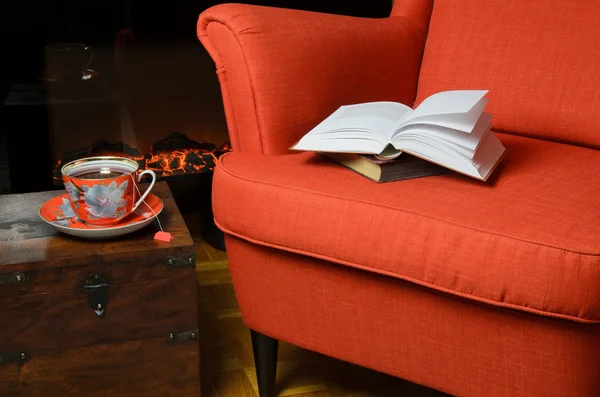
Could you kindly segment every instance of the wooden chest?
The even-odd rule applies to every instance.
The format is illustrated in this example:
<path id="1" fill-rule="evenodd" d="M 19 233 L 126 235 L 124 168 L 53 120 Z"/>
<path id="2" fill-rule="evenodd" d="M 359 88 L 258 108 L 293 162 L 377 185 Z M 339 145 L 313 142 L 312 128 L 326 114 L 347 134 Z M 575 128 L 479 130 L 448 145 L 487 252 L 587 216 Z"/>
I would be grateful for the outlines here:
<path id="1" fill-rule="evenodd" d="M 165 207 L 159 218 L 164 229 L 175 237 L 170 243 L 153 240 L 156 222 L 139 231 L 111 240 L 84 240 L 62 234 L 39 218 L 38 211 L 41 204 L 62 191 L 0 196 L 0 396 L 20 397 L 49 396 L 199 396 L 199 356 L 194 244 L 166 183 L 161 181 L 152 191 L 164 201 Z"/>

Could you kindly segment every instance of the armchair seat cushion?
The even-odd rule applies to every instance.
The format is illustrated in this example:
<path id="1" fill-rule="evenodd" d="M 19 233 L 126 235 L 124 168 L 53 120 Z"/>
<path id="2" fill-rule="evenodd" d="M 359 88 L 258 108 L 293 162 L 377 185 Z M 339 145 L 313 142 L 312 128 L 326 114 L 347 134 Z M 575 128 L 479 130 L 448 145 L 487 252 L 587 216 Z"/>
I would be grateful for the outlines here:
<path id="1" fill-rule="evenodd" d="M 316 153 L 269 156 L 261 154 L 234 152 L 222 156 L 214 176 L 213 207 L 217 224 L 223 231 L 259 245 L 319 258 L 339 264 L 409 281 L 433 289 L 487 304 L 585 323 L 600 323 L 600 157 L 596 150 L 530 138 L 497 133 L 507 150 L 505 158 L 486 184 L 456 173 L 380 184 L 371 181 Z"/>

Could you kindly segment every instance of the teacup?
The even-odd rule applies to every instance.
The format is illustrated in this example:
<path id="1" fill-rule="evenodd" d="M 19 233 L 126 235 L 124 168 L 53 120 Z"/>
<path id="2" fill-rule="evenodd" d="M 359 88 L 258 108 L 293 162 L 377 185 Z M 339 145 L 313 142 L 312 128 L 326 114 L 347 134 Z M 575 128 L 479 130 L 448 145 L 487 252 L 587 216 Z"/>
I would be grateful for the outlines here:
<path id="1" fill-rule="evenodd" d="M 128 158 L 108 156 L 82 158 L 66 164 L 61 168 L 63 183 L 68 195 L 71 206 L 77 217 L 87 224 L 97 226 L 107 226 L 118 222 L 137 209 L 154 186 L 156 179 L 156 174 L 149 169 L 138 173 L 139 166 L 137 162 Z M 139 197 L 138 184 L 144 174 L 152 175 L 152 181 L 144 194 Z"/>

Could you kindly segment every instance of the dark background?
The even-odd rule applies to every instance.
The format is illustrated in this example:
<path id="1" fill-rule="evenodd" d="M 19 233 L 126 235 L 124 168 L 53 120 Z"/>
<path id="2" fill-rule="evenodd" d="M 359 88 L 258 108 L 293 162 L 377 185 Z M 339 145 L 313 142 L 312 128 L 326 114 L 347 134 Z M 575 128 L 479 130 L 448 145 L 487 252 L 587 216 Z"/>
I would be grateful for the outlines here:
<path id="1" fill-rule="evenodd" d="M 69 0 L 21 1 L 2 2 L 0 9 L 2 24 L 2 84 L 0 88 L 0 99 L 3 100 L 8 87 L 15 79 L 26 78 L 37 70 L 42 61 L 41 50 L 46 43 L 63 41 L 82 42 L 93 46 L 112 45 L 115 33 L 122 28 L 130 27 L 137 41 L 142 42 L 197 42 L 195 30 L 197 17 L 204 9 L 224 1 L 206 0 L 171 0 L 167 1 L 149 0 Z M 297 0 L 260 0 L 258 1 L 238 1 L 244 3 L 324 12 L 336 14 L 369 17 L 387 17 L 391 9 L 392 0 L 339 1 L 335 0 L 320 1 L 317 5 Z"/>
<path id="2" fill-rule="evenodd" d="M 0 1 L 0 194 L 35 192 L 63 188 L 54 179 L 57 161 L 75 150 L 87 148 L 99 139 L 134 146 L 146 153 L 150 145 L 174 131 L 185 134 L 192 140 L 212 143 L 219 147 L 228 137 L 220 89 L 214 63 L 196 37 L 196 24 L 199 14 L 208 7 L 224 2 L 213 0 L 34 0 Z M 72 87 L 59 82 L 45 83 L 38 78 L 45 62 L 43 48 L 47 43 L 78 42 L 92 47 L 94 55 L 90 68 L 100 73 L 98 78 Z M 204 239 L 216 248 L 224 250 L 222 233 L 214 226 L 210 200 L 212 173 L 206 172 L 186 179 L 170 180 L 169 185 L 182 212 L 198 213 Z M 359 1 L 323 0 L 316 5 L 297 0 L 258 0 L 238 2 L 352 16 L 379 18 L 388 17 L 393 0 L 369 0 Z"/>
<path id="3" fill-rule="evenodd" d="M 0 194 L 47 190 L 55 188 L 52 173 L 58 161 L 66 160 L 67 154 L 86 149 L 99 140 L 135 146 L 146 154 L 152 144 L 174 132 L 182 133 L 192 140 L 213 143 L 218 147 L 227 142 L 228 136 L 220 89 L 214 63 L 196 36 L 196 24 L 199 14 L 208 7 L 225 2 L 213 0 L 39 0 L 33 1 L 20 0 L 0 3 Z M 71 85 L 60 82 L 43 82 L 38 77 L 44 68 L 44 45 L 58 42 L 77 42 L 92 47 L 94 55 L 90 68 L 100 73 L 92 81 Z M 325 0 L 315 4 L 297 0 L 255 0 L 241 3 L 323 12 L 349 16 L 383 18 L 389 15 L 392 5 L 390 0 L 349 1 Z"/>

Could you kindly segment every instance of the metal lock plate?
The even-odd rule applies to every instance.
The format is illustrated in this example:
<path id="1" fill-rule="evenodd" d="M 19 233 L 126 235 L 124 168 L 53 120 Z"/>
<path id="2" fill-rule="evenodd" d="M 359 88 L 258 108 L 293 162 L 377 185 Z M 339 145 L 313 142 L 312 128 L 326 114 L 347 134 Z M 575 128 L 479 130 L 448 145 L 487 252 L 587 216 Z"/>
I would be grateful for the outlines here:
<path id="1" fill-rule="evenodd" d="M 92 308 L 98 317 L 103 317 L 107 305 L 109 300 L 108 297 L 108 292 L 109 284 L 107 275 L 97 274 L 90 274 L 85 278 L 84 290 L 87 294 L 89 306 Z"/>
<path id="2" fill-rule="evenodd" d="M 18 284 L 23 282 L 26 281 L 26 277 L 24 273 L 20 272 L 14 272 L 16 273 L 0 274 L 0 286 L 5 285 L 14 284 Z"/>
<path id="3" fill-rule="evenodd" d="M 20 353 L 6 354 L 1 354 L 0 352 L 0 365 L 5 365 L 15 363 L 23 364 L 29 357 L 28 353 L 22 352 L 18 352 Z"/>

